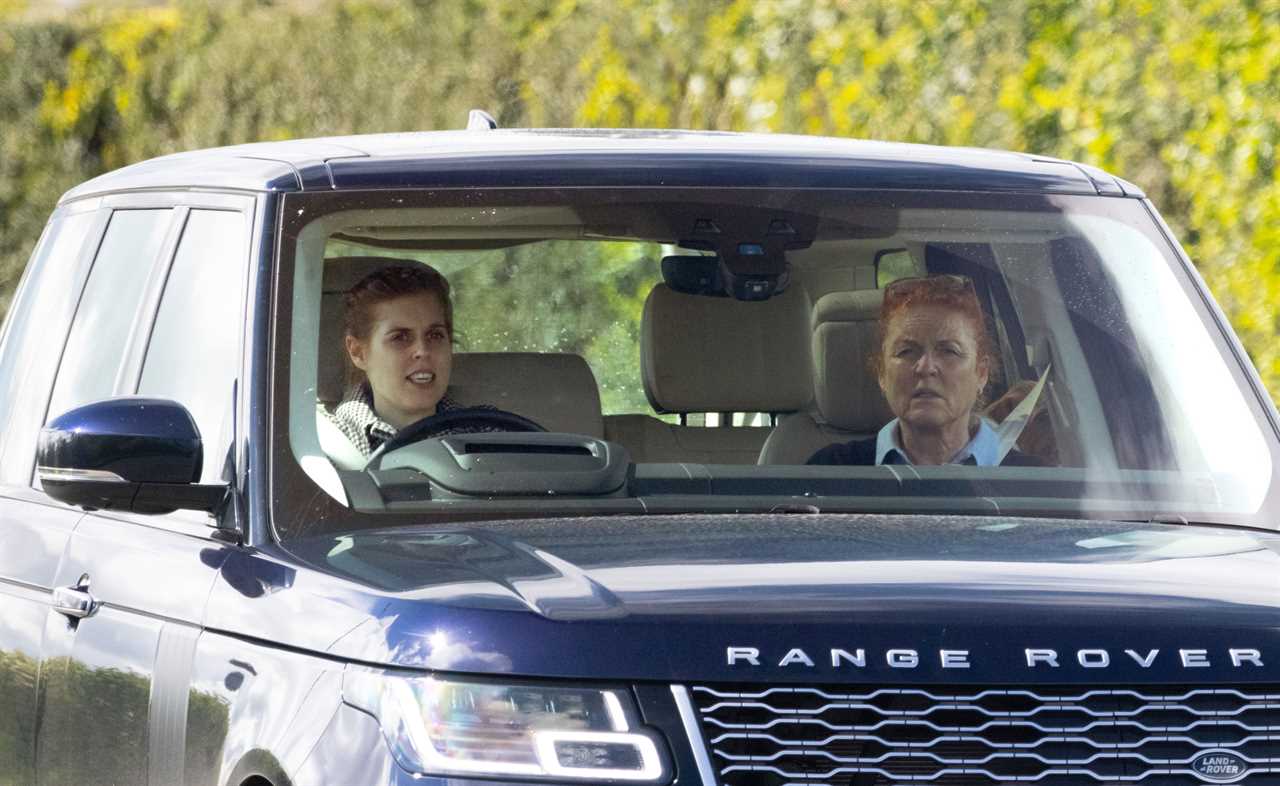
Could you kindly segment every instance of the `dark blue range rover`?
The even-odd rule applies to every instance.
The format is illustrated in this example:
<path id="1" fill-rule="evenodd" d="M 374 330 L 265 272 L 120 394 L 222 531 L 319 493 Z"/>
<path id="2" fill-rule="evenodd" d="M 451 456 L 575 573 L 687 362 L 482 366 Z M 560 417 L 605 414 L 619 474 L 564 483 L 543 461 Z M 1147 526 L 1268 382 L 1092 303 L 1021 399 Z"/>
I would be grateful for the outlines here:
<path id="1" fill-rule="evenodd" d="M 0 784 L 142 784 L 153 786 L 554 783 L 762 786 L 1280 784 L 1280 421 L 1240 345 L 1166 226 L 1137 187 L 1087 166 L 1029 155 L 796 137 L 672 132 L 503 131 L 476 130 L 258 144 L 166 156 L 112 173 L 70 190 L 48 222 L 0 335 Z"/>

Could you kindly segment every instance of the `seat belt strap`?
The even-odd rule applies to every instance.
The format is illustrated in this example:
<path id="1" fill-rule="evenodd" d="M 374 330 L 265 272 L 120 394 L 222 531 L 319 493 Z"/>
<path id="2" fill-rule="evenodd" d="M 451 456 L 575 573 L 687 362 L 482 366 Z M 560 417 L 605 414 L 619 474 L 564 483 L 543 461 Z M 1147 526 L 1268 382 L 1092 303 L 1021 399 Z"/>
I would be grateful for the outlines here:
<path id="1" fill-rule="evenodd" d="M 999 440 L 998 457 L 996 462 L 998 466 L 1013 448 L 1031 417 L 1045 385 L 1052 366 L 1050 364 L 1041 375 L 1032 389 L 1024 398 L 995 429 Z"/>

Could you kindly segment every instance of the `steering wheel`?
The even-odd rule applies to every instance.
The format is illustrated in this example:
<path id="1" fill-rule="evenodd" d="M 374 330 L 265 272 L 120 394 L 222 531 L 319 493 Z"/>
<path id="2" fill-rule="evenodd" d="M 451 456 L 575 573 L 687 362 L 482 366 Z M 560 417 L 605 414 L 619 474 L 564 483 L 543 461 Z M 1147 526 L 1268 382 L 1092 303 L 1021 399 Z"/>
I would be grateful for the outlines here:
<path id="1" fill-rule="evenodd" d="M 472 407 L 456 409 L 425 417 L 406 426 L 381 445 L 370 455 L 366 469 L 383 455 L 397 449 L 432 437 L 438 431 L 463 427 L 485 426 L 508 432 L 547 432 L 546 428 L 534 421 L 512 412 L 484 407 Z"/>

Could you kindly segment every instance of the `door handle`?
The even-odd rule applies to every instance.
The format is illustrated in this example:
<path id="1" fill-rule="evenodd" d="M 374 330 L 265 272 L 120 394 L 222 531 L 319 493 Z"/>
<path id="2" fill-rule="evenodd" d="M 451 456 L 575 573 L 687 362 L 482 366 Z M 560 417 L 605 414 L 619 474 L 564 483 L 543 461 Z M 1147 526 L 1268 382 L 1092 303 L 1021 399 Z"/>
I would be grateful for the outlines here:
<path id="1" fill-rule="evenodd" d="M 76 586 L 56 588 L 53 593 L 53 606 L 56 611 L 74 619 L 82 619 L 93 615 L 97 610 L 99 603 L 88 590 L 88 577 L 84 576 Z"/>

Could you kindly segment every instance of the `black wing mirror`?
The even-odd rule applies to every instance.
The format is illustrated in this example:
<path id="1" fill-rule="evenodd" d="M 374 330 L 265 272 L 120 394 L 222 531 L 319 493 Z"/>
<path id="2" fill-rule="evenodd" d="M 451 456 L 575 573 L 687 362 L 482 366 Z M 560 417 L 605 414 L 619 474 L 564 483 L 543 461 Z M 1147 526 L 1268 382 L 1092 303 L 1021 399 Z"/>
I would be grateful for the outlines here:
<path id="1" fill-rule="evenodd" d="M 191 414 L 181 405 L 170 400 L 136 397 L 125 397 L 96 402 L 68 411 L 49 422 L 40 433 L 37 455 L 37 472 L 43 488 L 52 498 L 87 509 L 123 510 L 141 513 L 167 513 L 181 508 L 215 512 L 227 497 L 228 487 L 222 484 L 200 484 L 203 450 L 201 437 Z"/>

